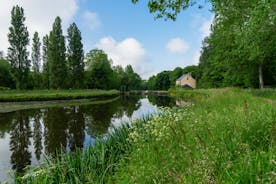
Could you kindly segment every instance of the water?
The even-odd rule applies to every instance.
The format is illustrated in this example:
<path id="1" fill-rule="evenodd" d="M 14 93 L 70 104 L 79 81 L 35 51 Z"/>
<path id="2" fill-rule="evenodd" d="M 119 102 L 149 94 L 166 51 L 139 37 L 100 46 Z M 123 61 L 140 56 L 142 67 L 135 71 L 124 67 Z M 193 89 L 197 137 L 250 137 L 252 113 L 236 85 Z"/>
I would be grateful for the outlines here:
<path id="1" fill-rule="evenodd" d="M 67 105 L 55 107 L 47 107 L 35 109 L 19 110 L 6 113 L 0 113 L 0 183 L 6 180 L 10 180 L 11 176 L 15 171 L 19 174 L 24 174 L 24 168 L 28 165 L 37 165 L 44 159 L 44 155 L 53 155 L 57 149 L 63 148 L 69 151 L 74 150 L 76 146 L 82 148 L 94 143 L 95 136 L 103 136 L 125 122 L 129 122 L 133 119 L 139 118 L 156 112 L 158 106 L 174 106 L 177 101 L 165 96 L 151 96 L 147 97 L 135 96 L 124 96 L 107 103 L 91 104 L 71 105 Z"/>

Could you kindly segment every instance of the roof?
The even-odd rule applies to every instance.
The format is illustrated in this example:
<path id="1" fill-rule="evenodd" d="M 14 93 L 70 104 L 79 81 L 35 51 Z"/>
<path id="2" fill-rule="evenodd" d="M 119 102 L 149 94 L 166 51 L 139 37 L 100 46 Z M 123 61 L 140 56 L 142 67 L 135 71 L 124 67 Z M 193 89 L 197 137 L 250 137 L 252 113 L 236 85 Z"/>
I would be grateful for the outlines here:
<path id="1" fill-rule="evenodd" d="M 187 77 L 191 77 L 191 74 L 189 73 L 187 74 L 185 74 L 181 76 L 181 77 L 176 80 L 176 81 L 180 81 L 184 78 Z"/>

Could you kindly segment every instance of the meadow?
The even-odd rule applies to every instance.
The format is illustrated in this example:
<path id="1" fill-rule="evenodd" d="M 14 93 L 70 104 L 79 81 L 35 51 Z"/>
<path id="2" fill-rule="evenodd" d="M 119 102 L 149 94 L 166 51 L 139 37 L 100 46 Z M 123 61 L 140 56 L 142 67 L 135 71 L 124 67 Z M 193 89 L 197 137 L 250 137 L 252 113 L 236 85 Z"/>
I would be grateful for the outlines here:
<path id="1" fill-rule="evenodd" d="M 162 113 L 127 124 L 116 130 L 110 135 L 97 141 L 95 145 L 83 150 L 78 150 L 72 154 L 62 153 L 51 159 L 39 167 L 31 169 L 25 176 L 16 178 L 16 183 L 139 183 L 143 184 L 154 183 L 276 183 L 276 170 L 275 141 L 276 108 L 274 102 L 263 97 L 274 96 L 274 91 L 269 95 L 256 95 L 255 92 L 232 88 L 223 89 L 191 90 L 174 89 L 168 92 L 175 97 L 193 97 L 194 103 L 189 106 L 178 108 L 161 108 Z"/>

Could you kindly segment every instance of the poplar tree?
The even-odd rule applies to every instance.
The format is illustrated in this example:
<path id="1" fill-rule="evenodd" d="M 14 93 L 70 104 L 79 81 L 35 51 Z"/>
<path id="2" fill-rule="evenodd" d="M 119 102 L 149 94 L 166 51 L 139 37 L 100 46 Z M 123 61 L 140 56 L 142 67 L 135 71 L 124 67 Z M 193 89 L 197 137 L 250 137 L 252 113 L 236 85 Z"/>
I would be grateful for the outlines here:
<path id="1" fill-rule="evenodd" d="M 42 52 L 43 68 L 43 86 L 47 88 L 48 90 L 50 86 L 49 75 L 49 68 L 48 55 L 48 51 L 49 39 L 48 35 L 45 35 L 43 38 Z"/>
<path id="2" fill-rule="evenodd" d="M 32 54 L 32 67 L 34 74 L 34 86 L 35 88 L 39 88 L 40 86 L 40 66 L 41 58 L 41 54 L 40 50 L 41 46 L 40 40 L 37 32 L 35 32 L 33 37 Z"/>
<path id="3" fill-rule="evenodd" d="M 67 52 L 68 54 L 68 73 L 70 81 L 70 87 L 75 88 L 80 88 L 83 86 L 84 74 L 84 54 L 82 40 L 80 31 L 75 23 L 74 23 L 69 26 L 69 27 L 67 31 L 68 33 L 68 38 L 67 36 L 68 42 Z"/>
<path id="4" fill-rule="evenodd" d="M 19 89 L 23 89 L 27 88 L 29 70 L 30 66 L 30 61 L 28 60 L 28 56 L 29 54 L 27 50 L 27 46 L 29 43 L 29 34 L 27 28 L 24 24 L 25 21 L 24 12 L 23 8 L 18 6 L 14 6 L 11 12 L 11 27 L 9 27 L 8 39 L 10 44 L 9 48 L 8 49 L 8 53 L 7 58 L 10 63 L 12 67 L 12 72 L 15 78 L 16 82 L 16 87 Z"/>
<path id="5" fill-rule="evenodd" d="M 66 88 L 67 80 L 67 71 L 66 58 L 66 54 L 65 39 L 62 32 L 61 21 L 60 17 L 57 17 L 53 25 L 52 30 L 50 33 L 48 49 L 48 59 L 50 71 L 49 75 L 50 83 L 50 88 L 57 89 L 62 89 Z"/>

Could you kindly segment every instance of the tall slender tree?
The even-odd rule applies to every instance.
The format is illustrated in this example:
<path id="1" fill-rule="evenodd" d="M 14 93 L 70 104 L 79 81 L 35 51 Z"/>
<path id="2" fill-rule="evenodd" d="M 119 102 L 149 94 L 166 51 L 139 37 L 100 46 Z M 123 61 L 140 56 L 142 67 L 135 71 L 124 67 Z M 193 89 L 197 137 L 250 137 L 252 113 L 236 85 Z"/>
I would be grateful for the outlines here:
<path id="1" fill-rule="evenodd" d="M 48 90 L 50 86 L 49 73 L 49 68 L 48 55 L 48 51 L 49 39 L 48 35 L 45 35 L 43 38 L 42 54 L 43 66 L 43 87 L 46 87 Z"/>
<path id="2" fill-rule="evenodd" d="M 39 88 L 41 84 L 40 75 L 41 52 L 40 53 L 41 43 L 38 34 L 38 32 L 35 32 L 33 37 L 32 52 L 32 67 L 34 74 L 34 86 L 35 88 Z"/>
<path id="3" fill-rule="evenodd" d="M 70 87 L 75 88 L 79 88 L 83 87 L 84 73 L 84 54 L 82 40 L 80 31 L 75 23 L 74 23 L 69 26 L 68 30 L 68 45 L 67 50 L 68 56 L 68 73 L 70 81 Z"/>
<path id="4" fill-rule="evenodd" d="M 67 84 L 67 71 L 66 58 L 66 54 L 65 39 L 62 32 L 61 21 L 60 17 L 57 17 L 54 22 L 52 30 L 50 33 L 48 49 L 48 61 L 50 65 L 50 71 L 49 75 L 50 81 L 50 87 L 54 89 L 59 89 L 66 88 Z"/>
<path id="5" fill-rule="evenodd" d="M 32 64 L 33 64 L 32 66 L 33 70 L 35 73 L 39 73 L 40 72 L 40 68 L 41 54 L 40 49 L 41 45 L 40 40 L 38 34 L 38 32 L 35 32 L 34 35 L 33 39 L 32 52 Z"/>
<path id="6" fill-rule="evenodd" d="M 28 77 L 30 65 L 30 61 L 28 60 L 28 56 L 29 54 L 27 50 L 27 46 L 29 43 L 29 34 L 27 28 L 24 24 L 25 21 L 24 12 L 23 8 L 18 6 L 14 6 L 11 12 L 11 26 L 9 29 L 8 38 L 10 45 L 8 49 L 8 53 L 7 58 L 9 61 L 12 67 L 12 71 L 16 81 L 16 86 L 18 89 L 22 89 L 27 88 Z"/>

